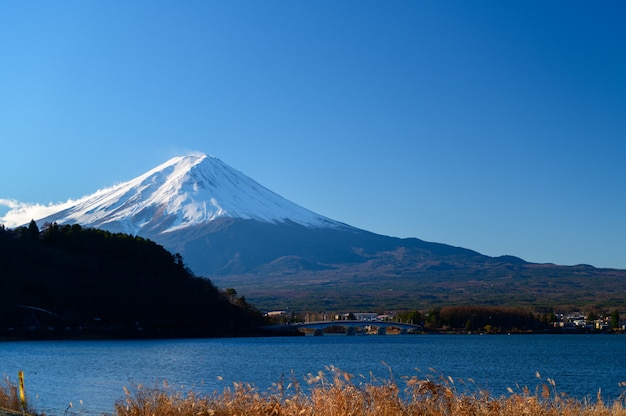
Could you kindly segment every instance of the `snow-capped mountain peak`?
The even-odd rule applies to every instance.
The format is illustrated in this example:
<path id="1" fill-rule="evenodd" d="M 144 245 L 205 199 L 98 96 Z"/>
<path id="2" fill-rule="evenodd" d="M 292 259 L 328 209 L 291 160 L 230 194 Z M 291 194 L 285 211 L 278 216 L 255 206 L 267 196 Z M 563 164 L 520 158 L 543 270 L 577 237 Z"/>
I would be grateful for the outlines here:
<path id="1" fill-rule="evenodd" d="M 73 223 L 133 234 L 162 234 L 213 221 L 219 217 L 250 219 L 266 222 L 292 222 L 310 227 L 340 227 L 345 225 L 310 211 L 274 193 L 240 172 L 230 167 L 217 158 L 202 153 L 173 158 L 136 178 L 81 198 L 71 206 L 38 221 L 64 223 Z"/>

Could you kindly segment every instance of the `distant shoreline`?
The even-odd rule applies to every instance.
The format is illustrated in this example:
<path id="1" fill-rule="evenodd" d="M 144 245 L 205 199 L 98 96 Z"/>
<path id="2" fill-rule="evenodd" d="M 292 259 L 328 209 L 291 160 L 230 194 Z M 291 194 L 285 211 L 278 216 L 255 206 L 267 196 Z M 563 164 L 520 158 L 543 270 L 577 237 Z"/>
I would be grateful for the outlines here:
<path id="1" fill-rule="evenodd" d="M 197 339 L 259 337 L 277 337 L 314 336 L 300 331 L 296 332 L 283 332 L 266 330 L 262 328 L 252 330 L 242 331 L 234 333 L 212 333 L 204 331 L 150 331 L 129 333 L 121 331 L 103 332 L 77 331 L 69 332 L 42 330 L 26 330 L 4 331 L 0 332 L 0 342 L 35 341 L 106 341 L 174 339 Z M 359 336 L 387 336 L 391 337 L 402 336 L 437 335 L 457 335 L 482 336 L 486 335 L 497 336 L 526 335 L 540 335 L 544 334 L 555 335 L 625 335 L 619 331 L 557 330 L 551 331 L 519 331 L 497 332 L 449 330 L 430 330 L 419 333 L 409 334 L 403 334 L 389 333 L 385 335 L 367 334 L 359 334 Z M 325 335 L 342 335 L 342 332 L 329 332 Z"/>

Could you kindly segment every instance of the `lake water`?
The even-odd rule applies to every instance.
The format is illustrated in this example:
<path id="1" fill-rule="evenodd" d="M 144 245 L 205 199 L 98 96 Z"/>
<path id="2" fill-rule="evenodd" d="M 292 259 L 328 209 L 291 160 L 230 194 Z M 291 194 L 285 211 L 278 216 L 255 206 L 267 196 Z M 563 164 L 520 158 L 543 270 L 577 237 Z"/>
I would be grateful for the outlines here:
<path id="1" fill-rule="evenodd" d="M 254 338 L 182 340 L 0 342 L 0 374 L 9 376 L 15 383 L 19 369 L 24 371 L 27 394 L 36 409 L 51 415 L 71 414 L 94 415 L 112 412 L 115 401 L 124 398 L 123 388 L 140 384 L 152 388 L 167 380 L 171 388 L 209 394 L 231 386 L 233 381 L 250 382 L 261 390 L 267 389 L 283 375 L 303 380 L 308 373 L 316 374 L 331 365 L 358 376 L 389 378 L 389 367 L 400 385 L 402 375 L 435 378 L 441 375 L 454 378 L 456 387 L 462 387 L 458 379 L 473 379 L 477 387 L 488 390 L 495 396 L 506 395 L 508 386 L 518 392 L 520 386 L 527 386 L 533 390 L 549 377 L 556 381 L 557 390 L 574 397 L 595 399 L 599 389 L 605 399 L 616 399 L 622 391 L 618 383 L 626 380 L 626 335 L 406 335 L 362 336 L 326 335 L 321 337 Z M 535 377 L 539 371 L 542 381 Z"/>

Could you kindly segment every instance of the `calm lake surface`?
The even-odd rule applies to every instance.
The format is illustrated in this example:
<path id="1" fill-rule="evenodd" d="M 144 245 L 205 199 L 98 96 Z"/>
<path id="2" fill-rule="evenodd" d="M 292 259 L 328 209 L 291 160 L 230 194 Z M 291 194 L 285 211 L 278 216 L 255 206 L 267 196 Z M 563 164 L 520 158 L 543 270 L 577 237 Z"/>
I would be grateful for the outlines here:
<path id="1" fill-rule="evenodd" d="M 389 367 L 400 386 L 404 375 L 435 379 L 441 376 L 452 377 L 457 387 L 462 389 L 461 378 L 468 386 L 468 379 L 474 379 L 473 389 L 479 388 L 489 390 L 494 396 L 506 395 L 508 386 L 517 392 L 522 385 L 533 390 L 548 378 L 555 379 L 557 390 L 574 397 L 595 399 L 599 389 L 605 399 L 616 399 L 622 391 L 618 383 L 626 380 L 626 335 L 410 335 L 362 336 L 326 335 L 320 337 L 211 339 L 194 340 L 0 342 L 0 373 L 16 382 L 18 370 L 24 370 L 27 395 L 37 410 L 53 415 L 71 414 L 94 415 L 112 413 L 114 402 L 124 397 L 123 388 L 141 384 L 148 387 L 161 386 L 164 380 L 174 389 L 210 394 L 231 386 L 233 381 L 250 382 L 262 391 L 268 389 L 284 375 L 289 379 L 292 373 L 301 382 L 309 373 L 316 374 L 332 365 L 357 376 L 389 378 Z M 536 378 L 536 372 L 540 373 L 542 380 Z"/>

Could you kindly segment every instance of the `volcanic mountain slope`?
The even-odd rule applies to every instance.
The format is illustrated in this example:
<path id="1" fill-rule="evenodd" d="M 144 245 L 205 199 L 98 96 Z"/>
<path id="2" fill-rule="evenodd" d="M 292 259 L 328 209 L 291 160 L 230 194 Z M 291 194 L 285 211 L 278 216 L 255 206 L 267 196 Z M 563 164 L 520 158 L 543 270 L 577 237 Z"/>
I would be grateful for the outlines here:
<path id="1" fill-rule="evenodd" d="M 132 180 L 82 198 L 71 206 L 36 222 L 80 225 L 137 235 L 157 241 L 171 251 L 180 253 L 195 273 L 203 275 L 223 275 L 260 272 L 286 273 L 291 268 L 317 270 L 329 269 L 338 263 L 360 263 L 377 252 L 395 250 L 401 240 L 369 233 L 314 213 L 283 198 L 215 158 L 207 155 L 192 155 L 173 159 Z M 471 251 L 438 244 L 428 244 L 415 239 L 412 243 L 424 258 L 453 253 L 460 255 L 481 258 L 479 254 Z"/>
<path id="2" fill-rule="evenodd" d="M 493 304 L 547 302 L 595 302 L 597 292 L 614 303 L 622 299 L 626 272 L 600 270 L 585 266 L 573 268 L 550 265 L 535 265 L 512 256 L 493 258 L 467 249 L 415 239 L 402 239 L 374 234 L 319 215 L 285 199 L 217 159 L 207 155 L 191 155 L 172 159 L 134 179 L 85 197 L 55 214 L 37 220 L 37 224 L 52 223 L 81 225 L 137 235 L 154 240 L 172 252 L 181 254 L 195 274 L 210 277 L 219 287 L 235 287 L 250 300 L 265 308 L 332 308 L 417 307 L 449 303 L 489 303 Z"/>

